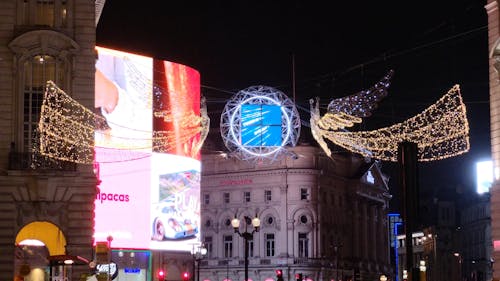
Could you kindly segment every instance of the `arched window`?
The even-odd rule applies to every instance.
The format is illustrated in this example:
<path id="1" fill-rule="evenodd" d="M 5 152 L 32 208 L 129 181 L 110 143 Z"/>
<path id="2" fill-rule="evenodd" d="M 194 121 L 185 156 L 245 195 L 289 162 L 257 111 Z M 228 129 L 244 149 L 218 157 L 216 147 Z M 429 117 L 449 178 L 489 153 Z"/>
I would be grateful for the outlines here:
<path id="1" fill-rule="evenodd" d="M 57 61 L 54 56 L 44 55 L 34 55 L 26 60 L 24 64 L 24 73 L 23 106 L 23 143 L 24 151 L 28 152 L 33 150 L 34 141 L 38 137 L 36 131 L 38 124 L 46 83 L 48 80 L 52 80 L 57 84 L 64 85 L 64 73 L 62 63 Z"/>

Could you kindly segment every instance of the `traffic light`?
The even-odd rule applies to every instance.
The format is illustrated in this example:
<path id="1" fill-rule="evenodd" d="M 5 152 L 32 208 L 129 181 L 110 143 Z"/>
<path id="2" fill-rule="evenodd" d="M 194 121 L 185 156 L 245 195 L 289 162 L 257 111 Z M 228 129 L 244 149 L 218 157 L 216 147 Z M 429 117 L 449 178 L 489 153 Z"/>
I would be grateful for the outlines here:
<path id="1" fill-rule="evenodd" d="M 164 270 L 163 269 L 159 269 L 157 273 L 157 275 L 158 281 L 165 281 L 165 277 L 166 275 Z"/>
<path id="2" fill-rule="evenodd" d="M 299 273 L 295 274 L 296 281 L 302 281 L 303 280 L 302 273 Z"/>
<path id="3" fill-rule="evenodd" d="M 188 272 L 184 272 L 182 275 L 182 280 L 184 281 L 188 281 L 189 279 L 189 273 Z"/>
<path id="4" fill-rule="evenodd" d="M 276 272 L 276 280 L 279 281 L 284 281 L 283 278 L 283 273 L 281 269 L 277 269 Z"/>

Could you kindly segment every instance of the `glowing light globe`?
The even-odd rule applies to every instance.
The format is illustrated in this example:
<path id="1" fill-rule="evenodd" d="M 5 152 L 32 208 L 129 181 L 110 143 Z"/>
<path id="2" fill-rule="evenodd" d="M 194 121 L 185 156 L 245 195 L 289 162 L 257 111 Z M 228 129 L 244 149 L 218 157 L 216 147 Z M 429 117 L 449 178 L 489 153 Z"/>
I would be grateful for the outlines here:
<path id="1" fill-rule="evenodd" d="M 232 154 L 243 160 L 276 160 L 277 156 L 285 152 L 287 146 L 295 146 L 300 134 L 300 118 L 294 103 L 282 92 L 274 88 L 265 86 L 252 86 L 240 91 L 227 102 L 222 113 L 220 126 L 221 130 L 221 134 L 225 145 Z"/>

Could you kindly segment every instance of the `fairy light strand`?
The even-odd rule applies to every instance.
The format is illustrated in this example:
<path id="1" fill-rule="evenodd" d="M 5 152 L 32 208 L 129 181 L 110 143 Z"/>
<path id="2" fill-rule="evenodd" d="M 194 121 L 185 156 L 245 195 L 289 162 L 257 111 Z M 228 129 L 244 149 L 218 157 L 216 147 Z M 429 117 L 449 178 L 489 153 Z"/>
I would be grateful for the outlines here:
<path id="1" fill-rule="evenodd" d="M 101 155 L 113 155 L 113 161 L 120 162 L 143 158 L 152 151 L 164 153 L 173 149 L 179 142 L 184 144 L 184 150 L 190 152 L 190 156 L 194 157 L 199 153 L 208 133 L 210 121 L 207 113 L 205 100 L 203 97 L 199 116 L 191 112 L 176 119 L 170 116 L 171 112 L 165 111 L 152 113 L 157 116 L 161 115 L 167 123 L 177 119 L 182 128 L 180 136 L 170 131 L 142 131 L 134 137 L 127 137 L 127 135 L 113 135 L 105 130 L 94 130 L 100 128 L 107 127 L 105 118 L 96 114 L 73 99 L 58 87 L 53 81 L 48 81 L 41 110 L 40 120 L 38 126 L 40 137 L 37 152 L 51 158 L 83 164 L 90 164 L 101 159 L 94 159 L 94 150 L 98 148 Z M 95 137 L 105 140 L 113 137 L 113 146 L 109 145 L 104 141 L 98 147 L 95 142 Z M 136 136 L 148 136 L 142 138 Z M 116 153 L 117 149 L 121 153 Z"/>

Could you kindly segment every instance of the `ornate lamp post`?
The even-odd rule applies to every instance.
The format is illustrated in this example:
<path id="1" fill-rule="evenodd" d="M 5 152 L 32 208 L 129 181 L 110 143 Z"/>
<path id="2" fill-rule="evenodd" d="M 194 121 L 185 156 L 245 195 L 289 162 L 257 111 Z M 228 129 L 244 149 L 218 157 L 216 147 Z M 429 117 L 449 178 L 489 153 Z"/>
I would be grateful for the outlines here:
<path id="1" fill-rule="evenodd" d="M 243 238 L 245 243 L 244 247 L 244 252 L 245 262 L 244 260 L 245 268 L 245 277 L 244 281 L 248 281 L 248 268 L 249 246 L 249 241 L 253 240 L 253 235 L 254 233 L 259 231 L 260 223 L 260 218 L 256 217 L 252 219 L 250 217 L 246 216 L 244 217 L 245 221 L 245 232 L 241 233 L 239 230 L 240 224 L 240 220 L 235 217 L 231 222 L 232 226 L 234 229 L 235 233 L 236 233 L 240 234 L 238 235 Z M 255 228 L 250 232 L 248 232 L 247 229 L 249 225 L 251 225 Z"/>
<path id="2" fill-rule="evenodd" d="M 195 265 L 196 266 L 197 266 L 196 280 L 192 279 L 194 280 L 192 281 L 200 281 L 200 261 L 204 258 L 207 253 L 207 249 L 205 248 L 203 244 L 201 244 L 195 249 L 193 244 L 192 256 L 193 258 L 193 278 L 194 278 Z"/>

